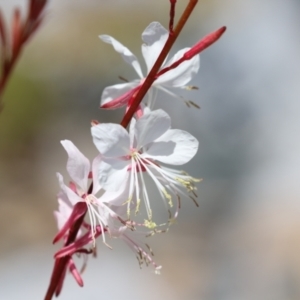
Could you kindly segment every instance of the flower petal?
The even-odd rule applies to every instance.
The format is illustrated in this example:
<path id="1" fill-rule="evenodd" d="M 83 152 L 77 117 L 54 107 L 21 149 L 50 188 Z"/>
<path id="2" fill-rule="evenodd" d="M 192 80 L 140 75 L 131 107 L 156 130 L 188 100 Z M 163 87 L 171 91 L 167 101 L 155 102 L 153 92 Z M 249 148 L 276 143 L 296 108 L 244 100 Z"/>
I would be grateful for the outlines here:
<path id="1" fill-rule="evenodd" d="M 100 164 L 102 160 L 102 156 L 100 153 L 99 155 L 95 157 L 92 163 L 92 167 L 93 183 L 93 187 L 92 194 L 94 194 L 94 195 L 99 191 L 101 187 L 98 180 L 97 181 L 98 177 L 99 164 Z"/>
<path id="2" fill-rule="evenodd" d="M 100 35 L 99 38 L 106 43 L 111 44 L 118 53 L 120 53 L 124 60 L 133 67 L 140 78 L 143 78 L 143 76 L 141 68 L 139 63 L 136 57 L 130 50 L 115 39 L 112 37 L 108 35 Z"/>
<path id="3" fill-rule="evenodd" d="M 104 124 L 99 124 L 95 126 L 92 126 L 91 131 L 94 143 L 97 148 L 102 155 L 108 157 L 117 157 L 124 156 L 129 154 L 130 146 L 130 140 L 128 132 L 121 125 L 112 123 L 102 123 Z"/>
<path id="4" fill-rule="evenodd" d="M 72 209 L 68 203 L 62 198 L 58 198 L 58 211 L 54 211 L 54 215 L 56 219 L 58 227 L 59 230 L 63 227 L 71 214 L 72 210 Z"/>
<path id="5" fill-rule="evenodd" d="M 126 206 L 122 204 L 124 204 L 128 199 L 129 191 L 129 183 L 128 176 L 127 174 L 125 180 L 124 178 L 125 185 L 123 190 L 119 189 L 118 191 L 107 191 L 100 197 L 99 201 L 109 204 L 111 207 L 111 205 L 115 206 L 114 210 L 118 215 L 119 213 L 120 215 L 119 210 L 123 212 L 125 210 L 126 213 Z"/>
<path id="6" fill-rule="evenodd" d="M 56 174 L 62 191 L 66 196 L 69 201 L 70 201 L 71 205 L 75 205 L 78 202 L 82 201 L 83 199 L 80 197 L 68 187 L 64 184 L 63 177 L 60 173 L 58 173 Z M 61 196 L 60 198 L 62 198 Z"/>
<path id="7" fill-rule="evenodd" d="M 162 84 L 166 86 L 173 87 L 181 87 L 187 84 L 197 73 L 199 69 L 200 65 L 200 57 L 201 56 L 197 55 L 192 58 L 192 59 L 185 61 L 178 66 L 178 67 L 167 72 L 161 76 L 155 81 L 155 85 Z M 191 48 L 184 48 L 176 53 L 172 58 L 167 64 L 166 66 L 173 64 L 176 61 L 182 57 L 184 53 L 190 49 Z"/>
<path id="8" fill-rule="evenodd" d="M 141 155 L 146 158 L 150 158 L 164 163 L 175 165 L 181 165 L 186 163 L 192 159 L 196 153 L 198 149 L 198 140 L 193 136 L 189 133 L 185 131 L 176 129 L 171 129 L 166 132 L 149 146 L 149 148 Z"/>
<path id="9" fill-rule="evenodd" d="M 139 119 L 137 120 L 135 128 L 135 134 L 137 141 L 137 149 L 140 149 L 142 147 L 155 140 L 163 134 L 169 129 L 171 124 L 171 120 L 168 114 L 164 110 L 159 109 L 151 112 L 144 115 Z"/>
<path id="10" fill-rule="evenodd" d="M 136 119 L 134 118 L 132 118 L 130 122 L 129 128 L 130 144 L 131 148 L 136 148 L 137 141 L 136 140 L 135 133 L 134 129 L 136 125 Z"/>
<path id="11" fill-rule="evenodd" d="M 78 184 L 78 185 L 82 190 L 86 192 L 87 191 L 87 187 L 88 177 L 90 170 L 90 163 L 89 161 L 79 150 L 71 141 L 67 140 L 63 140 L 64 141 L 61 141 L 62 146 L 63 146 L 68 154 L 69 157 L 67 163 L 67 169 L 70 176 L 74 182 Z"/>
<path id="12" fill-rule="evenodd" d="M 127 171 L 130 161 L 111 159 L 107 158 L 103 158 L 103 159 L 99 165 L 98 174 L 98 180 L 101 186 L 107 191 L 112 192 L 121 191 L 125 188 L 126 182 L 126 178 L 128 171 Z"/>
<path id="13" fill-rule="evenodd" d="M 151 22 L 148 26 L 144 31 L 142 34 L 142 39 L 146 43 L 142 45 L 142 53 L 146 63 L 147 67 L 147 73 L 149 73 L 160 53 L 165 44 L 168 37 L 169 33 L 160 23 L 156 22 Z"/>
<path id="14" fill-rule="evenodd" d="M 136 91 L 136 87 L 138 86 L 140 81 L 139 80 L 131 82 L 113 85 L 105 88 L 102 94 L 101 99 L 100 107 L 102 108 L 111 109 L 115 109 L 123 106 L 126 105 L 132 96 Z"/>

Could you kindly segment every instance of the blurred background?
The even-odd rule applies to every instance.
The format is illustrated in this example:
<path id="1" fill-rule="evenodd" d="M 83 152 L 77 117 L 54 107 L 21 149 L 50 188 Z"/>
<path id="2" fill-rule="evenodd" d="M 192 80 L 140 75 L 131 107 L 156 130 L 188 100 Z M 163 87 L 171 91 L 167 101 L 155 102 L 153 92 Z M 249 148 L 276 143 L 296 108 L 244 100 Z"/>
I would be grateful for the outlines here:
<path id="1" fill-rule="evenodd" d="M 184 168 L 191 174 L 204 179 L 198 188 L 200 207 L 196 209 L 192 201 L 184 201 L 178 221 L 167 234 L 158 235 L 148 241 L 155 252 L 155 260 L 163 266 L 162 275 L 156 276 L 150 267 L 140 270 L 133 254 L 121 241 L 113 241 L 113 252 L 100 243 L 97 260 L 91 259 L 83 276 L 85 287 L 80 289 L 69 275 L 60 299 L 102 299 L 215 300 L 300 300 L 300 57 L 300 2 L 296 0 L 201 0 L 197 6 L 173 49 L 173 53 L 184 47 L 190 46 L 208 33 L 224 25 L 228 27 L 223 38 L 202 54 L 199 75 L 191 82 L 200 89 L 183 95 L 200 105 L 202 109 L 188 108 L 178 101 L 163 96 L 156 107 L 163 107 L 172 117 L 173 127 L 187 130 L 197 137 L 200 143 L 198 155 Z M 55 172 L 65 174 L 66 154 L 60 144 L 61 139 L 71 139 L 85 155 L 91 158 L 97 153 L 90 136 L 90 123 L 91 119 L 119 122 L 123 111 L 102 111 L 98 109 L 101 93 L 104 87 L 121 82 L 117 76 L 134 79 L 135 73 L 112 48 L 99 40 L 98 34 L 111 34 L 135 53 L 143 64 L 140 49 L 142 32 L 151 21 L 158 21 L 168 27 L 169 1 L 107 0 L 50 0 L 43 25 L 27 46 L 15 70 L 4 95 L 5 106 L 0 118 L 0 297 L 5 300 L 26 299 L 42 299 L 48 285 L 53 264 L 53 254 L 59 248 L 51 243 L 57 229 L 52 213 L 57 207 L 56 194 L 59 190 Z M 12 8 L 19 5 L 26 12 L 27 0 L 0 0 L 0 5 L 8 22 L 11 20 Z M 176 11 L 178 17 L 188 1 L 179 0 Z"/>

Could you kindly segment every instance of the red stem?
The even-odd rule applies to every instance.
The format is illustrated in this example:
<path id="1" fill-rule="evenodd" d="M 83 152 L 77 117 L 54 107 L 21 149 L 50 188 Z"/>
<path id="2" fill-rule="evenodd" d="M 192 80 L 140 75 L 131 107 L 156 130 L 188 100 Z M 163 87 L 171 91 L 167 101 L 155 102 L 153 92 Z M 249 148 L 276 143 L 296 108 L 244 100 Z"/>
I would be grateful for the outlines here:
<path id="1" fill-rule="evenodd" d="M 170 33 L 173 33 L 173 27 L 175 15 L 175 8 L 177 0 L 170 0 L 171 7 L 170 8 L 170 15 L 169 30 Z"/>

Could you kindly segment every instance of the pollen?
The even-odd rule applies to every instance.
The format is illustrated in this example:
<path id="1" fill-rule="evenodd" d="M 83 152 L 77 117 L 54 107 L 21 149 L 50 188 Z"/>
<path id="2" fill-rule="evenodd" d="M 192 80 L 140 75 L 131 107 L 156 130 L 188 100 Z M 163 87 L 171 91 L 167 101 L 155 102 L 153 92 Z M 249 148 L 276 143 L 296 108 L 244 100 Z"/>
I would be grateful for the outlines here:
<path id="1" fill-rule="evenodd" d="M 139 211 L 141 200 L 139 199 L 137 199 L 137 202 L 135 212 L 135 214 L 136 216 Z"/>
<path id="2" fill-rule="evenodd" d="M 145 220 L 144 222 L 144 226 L 150 229 L 153 229 L 157 227 L 156 223 L 150 220 Z"/>
<path id="3" fill-rule="evenodd" d="M 168 201 L 169 206 L 172 207 L 173 207 L 173 204 L 171 195 L 164 189 L 162 189 L 162 192 L 165 197 Z"/>

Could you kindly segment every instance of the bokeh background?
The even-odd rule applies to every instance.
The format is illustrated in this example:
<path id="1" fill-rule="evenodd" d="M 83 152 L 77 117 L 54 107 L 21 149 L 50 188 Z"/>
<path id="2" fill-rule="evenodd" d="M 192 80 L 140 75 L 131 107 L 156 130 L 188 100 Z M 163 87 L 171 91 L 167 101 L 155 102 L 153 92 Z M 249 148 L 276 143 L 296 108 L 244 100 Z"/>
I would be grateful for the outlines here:
<path id="1" fill-rule="evenodd" d="M 156 276 L 150 267 L 140 270 L 133 254 L 121 241 L 113 241 L 113 252 L 100 243 L 98 259 L 90 261 L 84 276 L 85 287 L 81 290 L 69 276 L 60 299 L 92 299 L 223 300 L 300 300 L 300 33 L 300 2 L 296 0 L 201 0 L 174 47 L 173 52 L 193 44 L 207 33 L 225 25 L 229 28 L 223 38 L 201 55 L 201 70 L 193 82 L 200 90 L 186 93 L 185 97 L 196 102 L 202 109 L 188 108 L 178 101 L 163 96 L 158 106 L 167 110 L 172 117 L 173 127 L 188 130 L 200 140 L 199 153 L 185 169 L 193 175 L 204 179 L 198 190 L 200 208 L 196 208 L 192 202 L 185 201 L 178 221 L 167 234 L 157 235 L 149 241 L 156 254 L 155 258 L 163 267 L 161 276 Z M 25 49 L 4 96 L 5 106 L 0 118 L 0 298 L 5 300 L 42 299 L 47 288 L 53 264 L 53 254 L 58 248 L 50 243 L 57 230 L 52 211 L 57 207 L 56 196 L 58 186 L 55 174 L 58 170 L 65 175 L 66 154 L 58 141 L 69 138 L 90 158 L 96 154 L 90 135 L 90 120 L 120 122 L 122 111 L 102 111 L 98 109 L 101 93 L 104 87 L 119 82 L 118 76 L 134 79 L 135 74 L 110 47 L 97 39 L 99 34 L 110 34 L 127 46 L 140 58 L 141 33 L 149 23 L 156 20 L 168 27 L 169 0 L 50 0 L 44 24 Z M 26 10 L 26 0 L 0 0 L 0 5 L 9 23 L 13 7 L 18 6 Z M 178 0 L 177 16 L 181 13 L 188 1 Z"/>

